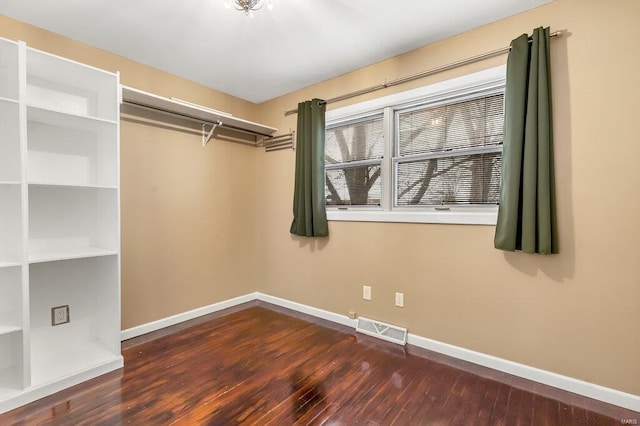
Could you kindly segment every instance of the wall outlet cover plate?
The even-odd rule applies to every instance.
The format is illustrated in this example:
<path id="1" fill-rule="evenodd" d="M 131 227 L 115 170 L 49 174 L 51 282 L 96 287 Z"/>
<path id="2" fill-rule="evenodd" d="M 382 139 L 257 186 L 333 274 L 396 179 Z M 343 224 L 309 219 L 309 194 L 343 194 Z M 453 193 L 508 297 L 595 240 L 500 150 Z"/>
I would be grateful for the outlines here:
<path id="1" fill-rule="evenodd" d="M 51 322 L 52 326 L 55 326 L 67 323 L 69 323 L 70 319 L 69 312 L 69 305 L 65 305 L 63 306 L 55 307 L 51 308 Z"/>

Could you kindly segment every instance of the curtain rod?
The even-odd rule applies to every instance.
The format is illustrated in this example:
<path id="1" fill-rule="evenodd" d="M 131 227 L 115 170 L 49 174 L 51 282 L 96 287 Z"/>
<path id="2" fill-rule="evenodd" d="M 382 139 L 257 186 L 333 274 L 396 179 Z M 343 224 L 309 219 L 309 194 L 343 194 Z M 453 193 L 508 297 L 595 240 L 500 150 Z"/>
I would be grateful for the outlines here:
<path id="1" fill-rule="evenodd" d="M 462 66 L 503 54 L 508 52 L 511 47 L 509 46 L 488 52 L 425 71 L 412 75 L 393 80 L 374 86 L 348 93 L 343 95 L 328 99 L 323 103 L 328 104 L 337 102 L 355 97 L 383 89 L 412 81 Z M 297 108 L 285 111 L 284 115 L 289 116 L 297 113 Z M 550 34 L 550 37 L 556 37 L 561 35 L 562 31 L 557 31 Z"/>

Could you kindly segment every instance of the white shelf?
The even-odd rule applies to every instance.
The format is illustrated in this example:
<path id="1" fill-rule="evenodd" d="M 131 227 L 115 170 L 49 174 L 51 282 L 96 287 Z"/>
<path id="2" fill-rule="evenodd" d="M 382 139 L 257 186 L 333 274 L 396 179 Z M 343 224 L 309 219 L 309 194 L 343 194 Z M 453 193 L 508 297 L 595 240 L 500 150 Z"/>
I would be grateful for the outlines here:
<path id="1" fill-rule="evenodd" d="M 40 251 L 30 252 L 29 255 L 28 262 L 32 264 L 37 263 L 56 261 L 77 259 L 116 255 L 119 253 L 115 250 L 111 250 L 98 247 L 79 247 L 77 248 L 61 249 L 53 251 Z"/>
<path id="2" fill-rule="evenodd" d="M 9 186 L 14 185 L 19 186 L 17 185 L 21 185 L 21 182 L 19 181 L 0 181 L 0 186 L 5 185 Z"/>
<path id="3" fill-rule="evenodd" d="M 174 114 L 178 116 L 197 120 L 208 123 L 214 123 L 220 121 L 223 127 L 244 131 L 257 135 L 268 136 L 278 131 L 278 129 L 273 127 L 234 117 L 227 113 L 217 111 L 198 105 L 183 102 L 160 96 L 122 85 L 121 87 L 123 100 L 132 105 L 145 107 L 163 112 Z"/>
<path id="4" fill-rule="evenodd" d="M 49 108 L 43 107 L 37 105 L 27 104 L 28 120 L 58 127 L 92 131 L 101 128 L 96 126 L 102 126 L 102 129 L 108 128 L 108 126 L 114 126 L 117 122 L 113 120 L 89 116 L 82 114 L 70 113 Z"/>
<path id="5" fill-rule="evenodd" d="M 22 263 L 18 257 L 5 254 L 1 256 L 0 257 L 0 268 L 14 268 L 22 265 Z"/>
<path id="6" fill-rule="evenodd" d="M 0 268 L 8 268 L 21 266 L 21 262 L 15 258 L 9 257 L 0 257 Z"/>
<path id="7" fill-rule="evenodd" d="M 4 335 L 17 332 L 22 332 L 22 327 L 2 325 L 0 322 L 0 335 Z"/>
<path id="8" fill-rule="evenodd" d="M 90 184 L 71 184 L 59 183 L 41 182 L 37 182 L 29 181 L 28 184 L 31 187 L 54 188 L 70 188 L 87 189 L 110 190 L 116 190 L 119 188 L 115 186 L 94 185 Z"/>
<path id="9" fill-rule="evenodd" d="M 15 99 L 8 98 L 0 96 L 0 103 L 12 104 L 17 106 L 19 105 L 19 101 Z"/>

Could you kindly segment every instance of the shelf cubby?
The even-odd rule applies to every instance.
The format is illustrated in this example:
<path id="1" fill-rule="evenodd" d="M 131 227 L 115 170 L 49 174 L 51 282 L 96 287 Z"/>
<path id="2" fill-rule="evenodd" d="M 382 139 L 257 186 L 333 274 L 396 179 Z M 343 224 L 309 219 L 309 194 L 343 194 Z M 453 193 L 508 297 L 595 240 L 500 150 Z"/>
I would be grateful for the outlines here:
<path id="1" fill-rule="evenodd" d="M 28 121 L 27 127 L 28 143 L 28 165 L 27 178 L 30 183 L 36 183 L 78 186 L 118 187 L 118 170 L 117 123 L 66 114 L 30 106 L 27 113 Z"/>
<path id="2" fill-rule="evenodd" d="M 94 258 L 69 260 L 35 264 L 30 265 L 30 307 L 31 329 L 30 337 L 31 351 L 31 371 L 32 385 L 45 384 L 65 377 L 77 372 L 110 362 L 120 356 L 119 331 L 113 324 L 119 324 L 118 255 Z M 55 326 L 51 325 L 51 307 L 68 305 L 70 322 Z"/>
<path id="3" fill-rule="evenodd" d="M 3 129 L 0 133 L 0 182 L 19 182 L 21 178 L 20 133 L 19 103 L 10 100 L 0 99 L 0 129 Z"/>
<path id="4" fill-rule="evenodd" d="M 28 105 L 70 114 L 98 118 L 113 121 L 117 120 L 119 112 L 119 105 L 117 100 L 118 82 L 114 74 L 34 49 L 28 49 L 26 58 L 27 66 L 27 84 L 26 101 Z"/>
<path id="5" fill-rule="evenodd" d="M 11 333 L 22 329 L 22 308 L 23 304 L 22 295 L 22 270 L 21 266 L 0 268 L 0 335 Z"/>
<path id="6" fill-rule="evenodd" d="M 19 44 L 15 42 L 4 39 L 0 39 L 0 98 L 10 99 L 15 100 L 19 100 Z"/>
<path id="7" fill-rule="evenodd" d="M 0 335 L 0 400 L 11 395 L 16 393 L 24 388 L 23 377 L 23 344 L 22 339 L 23 333 L 20 330 Z"/>
<path id="8" fill-rule="evenodd" d="M 100 188 L 35 185 L 29 185 L 29 232 L 28 259 L 30 263 L 107 255 L 118 253 L 119 244 L 118 223 L 118 193 L 116 189 Z"/>
<path id="9" fill-rule="evenodd" d="M 0 184 L 0 269 L 20 265 L 22 261 L 23 255 L 22 224 L 21 197 L 21 186 L 13 184 Z"/>

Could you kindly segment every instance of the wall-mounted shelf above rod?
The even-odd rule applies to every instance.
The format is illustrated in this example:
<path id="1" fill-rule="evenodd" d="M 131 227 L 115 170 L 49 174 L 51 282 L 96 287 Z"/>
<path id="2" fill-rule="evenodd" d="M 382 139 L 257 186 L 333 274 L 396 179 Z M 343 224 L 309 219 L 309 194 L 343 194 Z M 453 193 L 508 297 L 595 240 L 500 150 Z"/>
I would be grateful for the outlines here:
<path id="1" fill-rule="evenodd" d="M 295 150 L 295 131 L 290 131 L 289 133 L 261 139 L 257 142 L 256 146 L 264 146 L 265 152 L 269 152 L 286 149 L 291 149 Z"/>
<path id="2" fill-rule="evenodd" d="M 123 102 L 128 105 L 165 114 L 200 123 L 202 127 L 203 137 L 203 146 L 208 143 L 217 128 L 222 128 L 253 135 L 256 139 L 256 146 L 262 140 L 270 138 L 279 129 L 235 117 L 230 114 L 180 100 L 168 98 L 121 85 Z M 211 126 L 207 131 L 206 126 Z"/>

